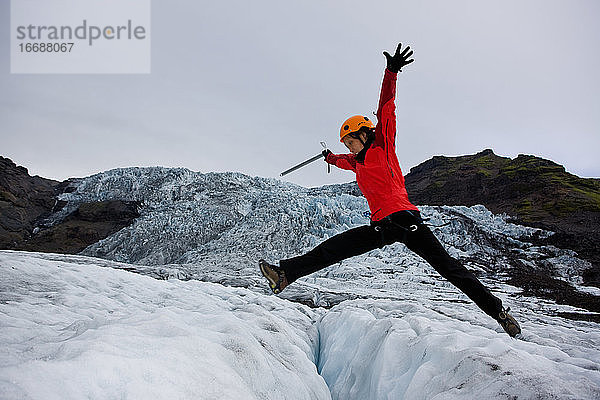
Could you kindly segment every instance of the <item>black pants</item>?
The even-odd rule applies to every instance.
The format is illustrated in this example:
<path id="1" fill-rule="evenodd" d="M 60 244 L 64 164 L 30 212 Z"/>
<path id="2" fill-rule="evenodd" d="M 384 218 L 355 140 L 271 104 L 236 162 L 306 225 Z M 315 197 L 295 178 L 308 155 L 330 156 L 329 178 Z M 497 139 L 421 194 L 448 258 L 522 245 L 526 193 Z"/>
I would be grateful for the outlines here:
<path id="1" fill-rule="evenodd" d="M 381 221 L 351 229 L 328 239 L 304 255 L 280 261 L 280 266 L 285 271 L 288 283 L 350 257 L 362 254 L 371 250 L 400 241 L 404 243 L 408 248 L 424 259 L 443 277 L 457 287 L 480 307 L 487 314 L 496 319 L 502 308 L 502 301 L 490 293 L 474 275 L 455 259 L 450 256 L 428 227 L 422 223 L 419 212 L 415 211 L 402 211 L 393 214 Z"/>

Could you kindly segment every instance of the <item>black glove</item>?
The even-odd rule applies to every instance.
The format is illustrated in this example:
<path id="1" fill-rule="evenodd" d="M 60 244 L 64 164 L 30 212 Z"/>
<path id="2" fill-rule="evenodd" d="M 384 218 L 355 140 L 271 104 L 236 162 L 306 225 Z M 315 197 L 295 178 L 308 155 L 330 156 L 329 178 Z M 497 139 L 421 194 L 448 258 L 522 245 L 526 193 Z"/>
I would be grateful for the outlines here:
<path id="1" fill-rule="evenodd" d="M 409 59 L 413 53 L 413 52 L 408 45 L 402 52 L 400 52 L 402 44 L 400 42 L 393 57 L 385 51 L 383 53 L 387 60 L 387 69 L 394 73 L 401 72 L 401 68 L 413 62 L 415 59 Z"/>
<path id="2" fill-rule="evenodd" d="M 324 156 L 325 160 L 326 160 L 329 154 L 333 154 L 332 153 L 329 149 L 326 149 L 322 151 L 322 155 Z"/>

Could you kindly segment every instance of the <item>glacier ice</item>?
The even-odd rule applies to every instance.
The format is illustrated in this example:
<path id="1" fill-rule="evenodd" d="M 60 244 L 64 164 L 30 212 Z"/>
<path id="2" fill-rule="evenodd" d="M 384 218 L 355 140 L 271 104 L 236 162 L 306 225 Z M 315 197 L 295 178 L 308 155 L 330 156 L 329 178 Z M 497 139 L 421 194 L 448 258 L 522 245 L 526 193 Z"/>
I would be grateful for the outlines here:
<path id="1" fill-rule="evenodd" d="M 61 195 L 68 205 L 45 223 L 54 224 L 83 202 L 113 199 L 140 201 L 140 217 L 132 225 L 91 246 L 75 256 L 0 251 L 1 289 L 0 337 L 6 350 L 0 365 L 0 397 L 17 398 L 52 393 L 58 398 L 144 397 L 146 386 L 156 389 L 159 398 L 332 398 L 337 399 L 472 398 L 476 395 L 492 398 L 600 398 L 600 331 L 597 324 L 560 318 L 559 312 L 579 313 L 586 310 L 521 295 L 519 289 L 505 283 L 515 262 L 552 273 L 583 291 L 595 292 L 581 286 L 581 274 L 589 265 L 570 251 L 535 244 L 535 240 L 553 233 L 511 223 L 506 215 L 495 215 L 484 207 L 421 206 L 421 212 L 442 243 L 512 308 L 523 327 L 523 340 L 515 341 L 506 336 L 498 325 L 417 256 L 398 243 L 341 262 L 295 282 L 277 298 L 265 296 L 269 292 L 255 265 L 259 257 L 273 261 L 303 253 L 327 238 L 352 227 L 368 223 L 366 202 L 352 183 L 309 189 L 280 181 L 234 173 L 197 173 L 185 169 L 155 168 L 121 168 L 73 181 L 69 192 Z M 72 375 L 74 383 L 60 386 L 50 381 Z M 217 368 L 205 369 L 201 359 L 210 360 Z M 257 382 L 260 372 L 267 370 L 267 382 Z M 266 388 L 272 384 L 280 388 L 273 393 Z M 228 386 L 222 375 L 236 384 Z M 325 307 L 307 308 L 299 303 Z"/>
<path id="2" fill-rule="evenodd" d="M 257 287 L 255 264 L 261 258 L 274 261 L 303 253 L 327 238 L 355 226 L 369 223 L 364 213 L 369 207 L 352 184 L 334 185 L 309 189 L 273 179 L 249 176 L 238 173 L 199 173 L 180 168 L 147 168 L 124 168 L 108 171 L 75 181 L 69 191 L 60 197 L 68 203 L 64 209 L 49 218 L 49 224 L 58 221 L 82 202 L 113 199 L 134 200 L 141 202 L 140 216 L 132 225 L 85 249 L 82 254 L 139 265 L 140 270 L 147 266 L 168 266 L 166 276 L 204 280 L 240 286 Z M 482 276 L 491 275 L 496 279 L 508 275 L 515 257 L 535 268 L 552 271 L 555 276 L 577 286 L 582 283 L 581 274 L 590 265 L 572 252 L 547 246 L 538 247 L 530 239 L 545 237 L 553 233 L 510 223 L 506 215 L 495 215 L 482 206 L 464 207 L 435 207 L 421 206 L 421 211 L 440 240 L 452 255 L 460 259 Z M 401 272 L 405 267 L 418 269 L 430 274 L 429 268 L 398 244 L 366 254 L 370 262 L 389 271 Z M 352 259 L 316 275 L 321 278 L 330 276 L 351 278 L 348 271 L 356 278 L 372 275 L 368 271 L 356 272 Z M 340 296 L 320 294 L 320 299 L 334 303 Z M 308 300 L 317 294 L 306 287 L 309 292 L 302 300 Z M 373 281 L 380 280 L 377 273 Z M 382 282 L 372 282 L 378 287 Z"/>
<path id="3" fill-rule="evenodd" d="M 48 260 L 47 255 L 0 251 L 0 338 L 3 350 L 0 356 L 0 399 L 69 399 L 142 398 L 165 399 L 181 398 L 198 399 L 264 399 L 268 398 L 329 399 L 330 394 L 324 380 L 318 375 L 314 362 L 314 349 L 317 333 L 314 320 L 319 314 L 302 305 L 258 294 L 242 288 L 227 288 L 220 285 L 195 281 L 164 281 L 96 265 L 93 259 L 76 258 L 74 262 L 69 255 Z"/>

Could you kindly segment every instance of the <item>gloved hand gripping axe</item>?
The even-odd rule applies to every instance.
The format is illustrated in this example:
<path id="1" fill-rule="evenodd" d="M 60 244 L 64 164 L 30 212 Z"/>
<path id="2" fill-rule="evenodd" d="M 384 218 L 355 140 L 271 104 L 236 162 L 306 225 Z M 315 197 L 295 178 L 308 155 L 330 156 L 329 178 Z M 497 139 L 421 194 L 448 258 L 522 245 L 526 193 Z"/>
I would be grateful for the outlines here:
<path id="1" fill-rule="evenodd" d="M 329 151 L 331 150 L 327 149 L 326 143 L 322 141 L 320 143 L 324 149 L 321 153 L 295 166 L 281 173 L 280 176 L 283 176 L 288 174 L 315 161 L 327 156 L 327 154 L 331 152 Z M 328 174 L 330 171 L 330 164 L 327 164 L 327 168 Z"/>

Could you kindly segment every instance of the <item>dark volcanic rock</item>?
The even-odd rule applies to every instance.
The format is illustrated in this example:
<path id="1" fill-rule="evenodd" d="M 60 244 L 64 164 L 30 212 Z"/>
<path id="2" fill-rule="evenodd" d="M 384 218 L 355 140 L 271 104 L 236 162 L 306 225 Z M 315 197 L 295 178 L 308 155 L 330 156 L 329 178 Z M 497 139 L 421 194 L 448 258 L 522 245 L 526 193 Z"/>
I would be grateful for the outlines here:
<path id="1" fill-rule="evenodd" d="M 569 230 L 578 230 L 589 231 L 592 227 L 589 222 L 591 216 L 599 217 L 600 209 L 600 179 L 583 178 L 567 173 L 563 167 L 551 161 L 533 156 L 521 155 L 514 159 L 498 156 L 488 149 L 474 155 L 455 157 L 437 156 L 413 168 L 406 177 L 406 184 L 412 200 L 419 204 L 440 205 L 466 205 L 483 204 L 494 213 L 504 212 L 527 222 L 564 226 L 569 225 Z M 594 226 L 599 222 L 596 218 Z"/>
<path id="2" fill-rule="evenodd" d="M 17 165 L 9 159 L 0 156 L 0 249 L 7 249 L 66 253 L 73 254 L 131 224 L 139 215 L 137 210 L 139 205 L 135 202 L 118 200 L 84 203 L 60 222 L 50 227 L 43 226 L 41 222 L 52 213 L 60 210 L 67 203 L 56 199 L 59 194 L 72 190 L 69 180 L 60 182 L 35 176 L 30 176 L 27 169 Z"/>
<path id="3" fill-rule="evenodd" d="M 507 283 L 522 288 L 524 295 L 552 300 L 560 304 L 565 304 L 588 310 L 595 314 L 567 313 L 561 313 L 563 317 L 574 319 L 581 319 L 596 322 L 600 322 L 600 315 L 595 313 L 600 313 L 600 297 L 587 293 L 576 290 L 571 284 L 562 280 L 554 278 L 548 273 L 541 273 L 519 260 L 513 260 L 512 267 L 511 276 Z"/>
<path id="4" fill-rule="evenodd" d="M 505 213 L 515 218 L 516 222 L 549 230 L 557 233 L 539 244 L 551 244 L 558 247 L 571 249 L 592 263 L 593 267 L 584 274 L 585 283 L 600 287 L 600 249 L 598 244 L 600 239 L 600 179 L 581 178 L 566 172 L 563 167 L 549 160 L 527 155 L 520 155 L 514 159 L 497 156 L 489 149 L 473 155 L 454 157 L 436 156 L 411 169 L 405 178 L 410 199 L 417 204 L 440 205 L 471 205 L 482 204 L 495 213 Z"/>
<path id="5" fill-rule="evenodd" d="M 132 223 L 139 215 L 137 210 L 139 205 L 137 202 L 116 200 L 107 201 L 83 203 L 60 223 L 39 232 L 21 246 L 22 250 L 65 253 L 73 254 L 81 251 L 90 245 L 109 236 Z"/>
<path id="6" fill-rule="evenodd" d="M 30 236 L 37 221 L 46 217 L 52 212 L 56 204 L 56 195 L 59 182 L 35 176 L 30 176 L 27 169 L 17 165 L 9 159 L 0 156 L 0 248 L 8 249 L 13 248 Z"/>

